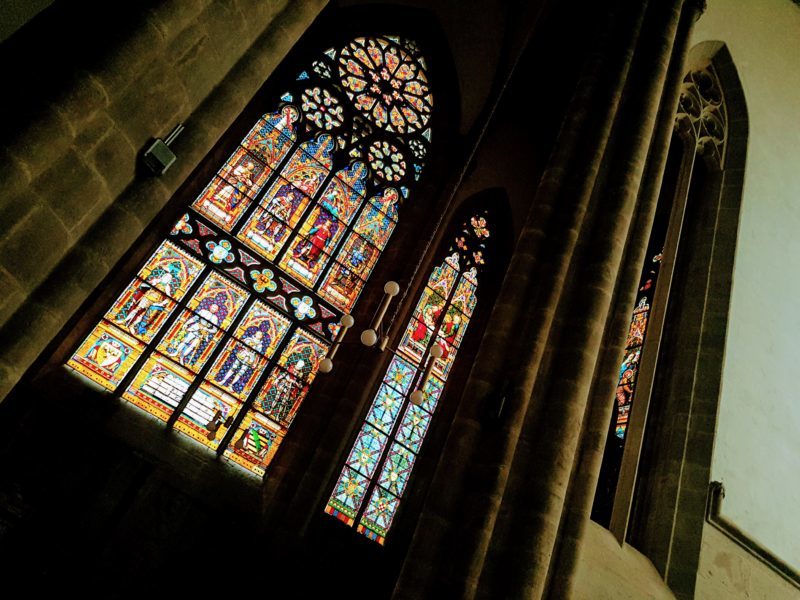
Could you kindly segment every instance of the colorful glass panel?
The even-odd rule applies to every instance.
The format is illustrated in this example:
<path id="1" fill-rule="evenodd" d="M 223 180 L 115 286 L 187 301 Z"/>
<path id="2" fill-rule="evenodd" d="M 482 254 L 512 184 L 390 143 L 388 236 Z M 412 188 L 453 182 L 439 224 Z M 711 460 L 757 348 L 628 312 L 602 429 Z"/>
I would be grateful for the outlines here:
<path id="1" fill-rule="evenodd" d="M 378 484 L 394 495 L 398 497 L 402 495 L 414 464 L 416 457 L 414 453 L 395 442 L 388 454 L 380 475 L 378 479 Z"/>
<path id="2" fill-rule="evenodd" d="M 297 369 L 288 370 L 280 368 L 275 368 L 257 396 L 254 406 L 271 419 L 286 427 L 290 424 L 299 405 L 307 391 L 308 385 L 291 373 Z"/>
<path id="3" fill-rule="evenodd" d="M 382 210 L 382 207 L 370 201 L 361 213 L 354 227 L 354 231 L 370 241 L 374 245 L 381 250 L 384 249 L 394 228 L 396 220 Z M 394 195 L 396 199 L 396 191 Z"/>
<path id="4" fill-rule="evenodd" d="M 242 142 L 243 146 L 273 168 L 277 167 L 293 146 L 297 136 L 295 125 L 300 115 L 294 106 L 285 106 L 280 111 L 264 115 L 251 130 Z"/>
<path id="5" fill-rule="evenodd" d="M 207 383 L 203 382 L 194 393 L 175 423 L 175 429 L 189 436 L 209 448 L 216 449 L 227 431 L 230 427 L 241 403 L 232 396 L 223 392 Z"/>
<path id="6" fill-rule="evenodd" d="M 172 312 L 176 304 L 156 288 L 149 284 L 137 279 L 130 284 L 105 316 L 106 319 L 143 341 L 148 342 L 156 335 L 166 319 Z"/>
<path id="7" fill-rule="evenodd" d="M 131 403 L 162 420 L 166 421 L 177 407 L 190 386 L 193 376 L 191 372 L 158 354 L 154 352 L 147 360 L 123 395 Z"/>
<path id="8" fill-rule="evenodd" d="M 375 486 L 359 524 L 358 531 L 382 545 L 384 544 L 386 534 L 393 520 L 399 504 L 399 498 L 389 493 L 379 486 Z"/>
<path id="9" fill-rule="evenodd" d="M 234 335 L 257 352 L 267 358 L 271 357 L 278 345 L 282 340 L 291 325 L 290 320 L 276 311 L 257 301 L 250 308 L 238 326 Z"/>
<path id="10" fill-rule="evenodd" d="M 258 342 L 255 335 L 247 339 L 249 344 L 240 342 L 233 339 L 229 340 L 209 372 L 208 377 L 212 382 L 240 399 L 244 399 L 253 388 L 257 379 L 263 371 L 267 363 L 266 359 L 251 347 Z"/>
<path id="11" fill-rule="evenodd" d="M 138 278 L 161 291 L 174 300 L 180 300 L 195 281 L 203 268 L 203 263 L 168 241 L 164 241 L 154 253 L 138 274 Z"/>
<path id="12" fill-rule="evenodd" d="M 215 272 L 211 272 L 191 298 L 188 304 L 189 308 L 201 315 L 208 320 L 222 329 L 227 329 L 231 323 L 235 319 L 248 297 L 248 293 L 242 288 Z"/>
<path id="13" fill-rule="evenodd" d="M 386 384 L 382 384 L 374 400 L 366 419 L 370 423 L 387 434 L 390 434 L 393 428 L 404 402 L 404 394 Z"/>
<path id="14" fill-rule="evenodd" d="M 385 109 L 386 122 L 376 128 L 375 116 L 362 116 L 336 71 L 341 51 L 333 49 L 301 74 L 300 83 L 280 96 L 279 110 L 262 115 L 209 180 L 148 261 L 69 360 L 69 366 L 200 443 L 253 473 L 263 474 L 304 399 L 321 360 L 339 330 L 341 313 L 351 311 L 397 222 L 400 193 L 408 200 L 410 180 L 399 167 L 411 149 L 415 159 L 429 151 L 430 133 L 409 125 L 401 137 L 398 118 L 408 123 L 427 121 L 427 109 L 406 118 L 398 102 Z M 402 95 L 427 83 L 419 51 L 398 38 L 373 38 L 386 53 L 388 65 L 403 84 Z M 385 405 L 379 429 L 396 427 L 405 397 L 389 386 L 397 405 Z M 408 387 L 409 381 L 392 380 L 392 385 Z M 405 63 L 418 65 L 413 73 Z"/>
<path id="15" fill-rule="evenodd" d="M 133 337 L 104 322 L 100 322 L 89 335 L 68 361 L 68 366 L 105 388 L 113 391 L 127 374 L 143 351 L 145 346 Z"/>
<path id="16" fill-rule="evenodd" d="M 325 511 L 335 517 L 349 525 L 352 525 L 365 496 L 370 480 L 352 469 L 345 466 L 334 488 L 333 494 L 326 507 Z"/>
<path id="17" fill-rule="evenodd" d="M 400 424 L 396 437 L 398 441 L 413 451 L 418 452 L 425 435 L 430 424 L 431 415 L 419 407 L 412 404 L 408 404 Z"/>
<path id="18" fill-rule="evenodd" d="M 280 428 L 268 419 L 254 411 L 250 411 L 244 418 L 233 438 L 235 441 L 224 451 L 224 456 L 233 462 L 258 475 L 264 475 L 266 466 L 270 463 L 283 437 Z"/>
<path id="19" fill-rule="evenodd" d="M 283 367 L 293 376 L 310 383 L 316 374 L 320 361 L 327 351 L 328 346 L 305 332 L 298 330 L 293 335 L 290 341 L 280 357 L 279 365 Z"/>
<path id="20" fill-rule="evenodd" d="M 346 464 L 366 476 L 370 478 L 374 475 L 377 465 L 387 441 L 387 437 L 378 430 L 370 425 L 365 424 L 362 428 L 354 444 Z"/>
<path id="21" fill-rule="evenodd" d="M 488 255 L 485 240 L 490 236 L 484 211 L 467 220 L 455 236 L 444 260 L 433 268 L 381 383 L 327 505 L 325 511 L 352 526 L 358 520 L 357 531 L 370 539 L 382 544 L 395 516 L 443 389 L 445 381 L 452 367 L 477 301 L 478 273 Z M 412 390 L 421 387 L 422 400 L 417 406 L 410 401 Z M 435 360 L 429 353 L 435 343 L 443 350 L 441 358 Z M 426 381 L 420 381 L 430 359 L 435 361 Z"/>
<path id="22" fill-rule="evenodd" d="M 202 308 L 197 312 L 193 312 L 184 310 L 158 345 L 158 350 L 173 360 L 196 373 L 201 369 L 224 335 L 216 326 L 219 322 L 218 314 L 207 308 Z"/>

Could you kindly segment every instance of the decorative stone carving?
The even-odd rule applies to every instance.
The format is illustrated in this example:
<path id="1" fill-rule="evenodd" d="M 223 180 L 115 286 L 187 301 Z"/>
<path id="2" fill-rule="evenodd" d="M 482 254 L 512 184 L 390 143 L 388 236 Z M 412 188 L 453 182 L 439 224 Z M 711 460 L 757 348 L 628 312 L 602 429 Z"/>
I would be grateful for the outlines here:
<path id="1" fill-rule="evenodd" d="M 727 111 L 718 78 L 713 66 L 710 65 L 704 69 L 690 72 L 683 81 L 679 106 L 674 125 L 680 134 L 695 141 L 698 154 L 711 160 L 719 167 L 723 167 L 725 144 L 727 129 Z"/>

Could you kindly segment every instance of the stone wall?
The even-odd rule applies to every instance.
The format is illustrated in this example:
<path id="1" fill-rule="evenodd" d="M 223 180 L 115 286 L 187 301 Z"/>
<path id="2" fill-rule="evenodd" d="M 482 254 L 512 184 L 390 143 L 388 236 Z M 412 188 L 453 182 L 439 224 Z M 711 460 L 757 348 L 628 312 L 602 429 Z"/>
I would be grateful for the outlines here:
<path id="1" fill-rule="evenodd" d="M 58 84 L 34 96 L 42 67 L 30 45 L 59 31 L 59 14 L 43 13 L 0 48 L 19 74 L 13 99 L 31 118 L 0 139 L 0 219 L 4 226 L 0 250 L 0 400 L 4 397 L 68 319 L 126 251 L 243 108 L 325 5 L 325 0 L 290 2 L 283 0 L 230 0 L 221 2 L 170 0 L 136 5 L 123 22 L 109 25 L 104 37 L 109 46 L 90 59 L 78 52 L 58 59 L 69 72 L 58 72 Z M 164 137 L 177 122 L 185 122 L 186 130 L 174 146 L 179 161 L 159 180 L 137 170 L 137 155 L 152 137 Z M 94 34 L 90 26 L 75 22 L 63 24 L 76 36 Z"/>

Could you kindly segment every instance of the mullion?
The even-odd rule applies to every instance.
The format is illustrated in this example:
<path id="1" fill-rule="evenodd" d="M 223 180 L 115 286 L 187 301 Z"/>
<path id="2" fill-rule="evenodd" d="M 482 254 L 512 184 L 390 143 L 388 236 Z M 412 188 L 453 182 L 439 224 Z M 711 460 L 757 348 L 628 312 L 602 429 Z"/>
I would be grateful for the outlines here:
<path id="1" fill-rule="evenodd" d="M 416 368 L 417 372 L 408 393 L 404 397 L 403 403 L 399 412 L 398 417 L 387 437 L 387 443 L 375 469 L 376 476 L 370 479 L 364 495 L 364 500 L 356 513 L 353 526 L 357 526 L 363 516 L 372 493 L 378 484 L 379 477 L 388 457 L 390 447 L 396 440 L 397 434 L 410 401 L 410 395 L 415 389 L 425 371 L 425 365 L 421 362 Z M 460 279 L 463 275 L 457 270 L 457 275 L 445 301 L 445 305 L 431 335 L 423 356 L 428 355 L 429 360 L 436 360 L 430 354 L 430 349 L 437 339 L 438 334 L 448 309 L 449 309 Z M 381 486 L 386 492 L 399 500 L 402 500 L 402 495 L 396 496 Z M 426 283 L 426 287 L 437 295 L 441 296 Z M 408 447 L 406 448 L 416 456 L 419 455 Z M 416 318 L 412 313 L 411 320 Z M 429 413 L 432 420 L 434 414 Z M 420 444 L 420 451 L 422 446 L 423 439 Z M 404 494 L 408 484 L 406 483 Z"/>

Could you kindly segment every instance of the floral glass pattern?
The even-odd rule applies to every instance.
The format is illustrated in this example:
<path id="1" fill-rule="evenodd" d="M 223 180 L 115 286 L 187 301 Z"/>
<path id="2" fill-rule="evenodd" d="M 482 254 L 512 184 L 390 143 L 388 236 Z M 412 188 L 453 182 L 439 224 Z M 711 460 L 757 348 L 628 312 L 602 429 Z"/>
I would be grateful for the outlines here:
<path id="1" fill-rule="evenodd" d="M 422 167 L 419 150 L 426 154 L 430 145 L 432 104 L 425 63 L 415 44 L 394 36 L 359 37 L 342 48 L 329 48 L 280 95 L 276 109 L 261 116 L 195 198 L 164 240 L 69 359 L 67 366 L 241 467 L 263 475 L 307 394 L 320 362 L 339 330 L 341 316 L 353 308 L 397 222 L 400 205 L 409 198 L 413 180 L 404 160 L 414 160 L 413 172 Z M 346 75 L 340 75 L 341 65 L 360 64 L 363 47 L 368 65 L 359 66 L 361 75 L 371 79 L 388 77 L 388 86 L 398 94 L 379 100 L 383 108 L 364 112 L 367 90 L 356 96 Z"/>

